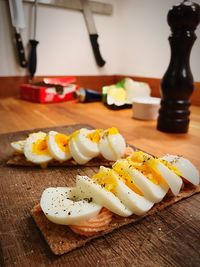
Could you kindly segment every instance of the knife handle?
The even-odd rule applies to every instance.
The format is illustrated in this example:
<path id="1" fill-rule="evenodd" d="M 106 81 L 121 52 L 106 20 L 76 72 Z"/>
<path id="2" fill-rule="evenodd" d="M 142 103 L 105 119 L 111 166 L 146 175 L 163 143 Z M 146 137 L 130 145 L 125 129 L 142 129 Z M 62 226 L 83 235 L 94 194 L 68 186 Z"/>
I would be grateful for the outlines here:
<path id="1" fill-rule="evenodd" d="M 105 62 L 101 55 L 98 42 L 98 34 L 90 34 L 90 39 L 93 51 L 96 61 L 98 65 L 98 66 L 103 67 L 106 62 L 106 60 Z"/>
<path id="2" fill-rule="evenodd" d="M 23 45 L 22 40 L 20 33 L 17 33 L 16 31 L 15 36 L 16 44 L 18 56 L 20 66 L 24 68 L 27 66 L 27 62 L 25 57 L 25 53 Z"/>
<path id="3" fill-rule="evenodd" d="M 39 42 L 35 40 L 29 40 L 30 48 L 29 60 L 28 67 L 29 72 L 30 76 L 31 80 L 32 79 L 36 71 L 37 61 L 37 53 L 36 48 Z"/>

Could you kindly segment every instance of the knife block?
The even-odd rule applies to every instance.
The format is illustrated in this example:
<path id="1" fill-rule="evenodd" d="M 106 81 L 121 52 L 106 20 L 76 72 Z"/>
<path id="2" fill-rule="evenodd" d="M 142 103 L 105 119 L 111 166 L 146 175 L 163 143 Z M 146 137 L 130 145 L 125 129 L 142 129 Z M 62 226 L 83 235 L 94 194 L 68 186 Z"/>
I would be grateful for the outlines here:
<path id="1" fill-rule="evenodd" d="M 185 1 L 178 5 L 174 6 L 169 12 L 167 17 L 168 23 L 171 28 L 171 35 L 169 36 L 169 40 L 171 51 L 171 59 L 167 70 L 161 82 L 161 106 L 157 123 L 157 129 L 164 132 L 179 133 L 187 133 L 189 126 L 189 117 L 190 113 L 189 109 L 190 103 L 189 99 L 194 89 L 192 72 L 191 72 L 189 60 L 192 47 L 196 39 L 195 30 L 200 21 L 200 6 L 197 4 L 189 1 Z"/>

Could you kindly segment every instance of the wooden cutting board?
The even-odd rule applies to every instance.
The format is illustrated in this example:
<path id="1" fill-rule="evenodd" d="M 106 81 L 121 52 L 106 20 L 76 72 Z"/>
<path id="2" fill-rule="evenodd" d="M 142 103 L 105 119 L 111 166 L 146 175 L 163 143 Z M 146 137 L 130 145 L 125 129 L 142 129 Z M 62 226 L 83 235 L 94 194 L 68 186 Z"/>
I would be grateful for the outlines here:
<path id="1" fill-rule="evenodd" d="M 30 214 L 30 211 L 34 205 L 38 203 L 42 192 L 46 187 L 53 186 L 69 186 L 74 184 L 74 178 L 78 171 L 89 176 L 99 169 L 86 167 L 79 168 L 53 167 L 44 170 L 38 167 L 7 167 L 6 162 L 12 153 L 10 145 L 11 141 L 23 139 L 31 131 L 20 132 L 4 134 L 0 135 L 0 230 L 0 266 L 134 266 L 200 266 L 200 214 L 199 210 L 200 200 L 199 194 L 172 206 L 155 215 L 151 216 L 136 224 L 126 226 L 106 236 L 100 238 L 92 242 L 81 248 L 59 257 L 52 254 L 49 248 L 35 224 Z M 91 127 L 88 125 L 72 125 L 74 126 L 56 127 L 52 129 L 65 133 L 70 133 L 82 127 Z M 41 130 L 49 131 L 49 128 Z"/>

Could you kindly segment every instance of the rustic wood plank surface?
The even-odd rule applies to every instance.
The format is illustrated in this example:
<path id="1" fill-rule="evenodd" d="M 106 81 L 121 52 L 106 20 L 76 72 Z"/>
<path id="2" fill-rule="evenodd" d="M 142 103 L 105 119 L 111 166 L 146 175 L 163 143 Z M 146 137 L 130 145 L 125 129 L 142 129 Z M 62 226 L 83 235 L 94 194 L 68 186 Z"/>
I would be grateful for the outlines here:
<path id="1" fill-rule="evenodd" d="M 157 131 L 155 121 L 148 122 L 131 119 L 132 110 L 110 111 L 100 103 L 84 104 L 76 104 L 71 102 L 45 105 L 35 104 L 12 98 L 7 98 L 0 101 L 0 133 L 5 133 L 0 136 L 0 157 L 1 161 L 0 170 L 0 192 L 1 196 L 0 207 L 0 266 L 200 266 L 200 196 L 196 195 L 172 206 L 136 224 L 126 226 L 79 249 L 60 257 L 53 255 L 49 249 L 30 215 L 30 210 L 38 201 L 44 188 L 48 186 L 60 186 L 69 185 L 73 183 L 77 168 L 51 168 L 44 170 L 37 168 L 25 168 L 7 167 L 4 162 L 12 151 L 9 145 L 10 141 L 24 136 L 27 132 L 15 133 L 15 131 L 28 130 L 35 128 L 51 127 L 56 128 L 57 126 L 81 123 L 104 128 L 112 126 L 117 126 L 129 143 L 158 156 L 168 153 L 181 154 L 193 161 L 200 169 L 199 145 L 200 121 L 200 107 L 192 107 L 190 129 L 188 134 L 167 134 Z M 62 127 L 60 131 L 65 131 L 66 127 Z M 75 128 L 68 128 L 69 132 Z M 86 167 L 85 172 L 90 171 Z"/>

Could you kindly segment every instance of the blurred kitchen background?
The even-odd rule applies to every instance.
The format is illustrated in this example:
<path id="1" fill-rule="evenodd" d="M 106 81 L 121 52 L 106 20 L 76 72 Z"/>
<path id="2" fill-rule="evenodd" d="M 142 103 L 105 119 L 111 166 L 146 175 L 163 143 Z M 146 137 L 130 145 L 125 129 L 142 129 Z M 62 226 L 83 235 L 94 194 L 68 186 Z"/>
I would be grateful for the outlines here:
<path id="1" fill-rule="evenodd" d="M 93 54 L 86 26 L 82 12 L 73 10 L 38 5 L 37 20 L 36 38 L 39 42 L 37 49 L 38 62 L 37 67 L 36 76 L 44 76 L 85 75 L 112 75 L 117 74 L 121 75 L 157 78 L 161 78 L 166 70 L 170 59 L 170 47 L 167 39 L 170 33 L 170 29 L 166 20 L 167 13 L 172 6 L 181 2 L 180 0 L 99 0 L 97 1 L 110 4 L 114 7 L 112 15 L 102 15 L 93 13 L 93 15 L 99 36 L 99 41 L 101 53 L 106 62 L 105 66 L 101 68 L 97 66 Z M 13 30 L 11 24 L 7 0 L 0 0 L 0 38 L 1 42 L 0 49 L 0 76 L 26 76 L 26 70 L 18 66 L 15 53 L 15 48 L 13 44 Z M 191 55 L 191 69 L 196 82 L 200 81 L 200 27 L 196 30 L 197 40 L 193 47 Z M 24 3 L 24 7 L 26 27 L 21 32 L 27 55 L 28 40 L 31 39 L 33 20 L 32 4 Z M 195 1 L 199 4 L 199 0 Z"/>

